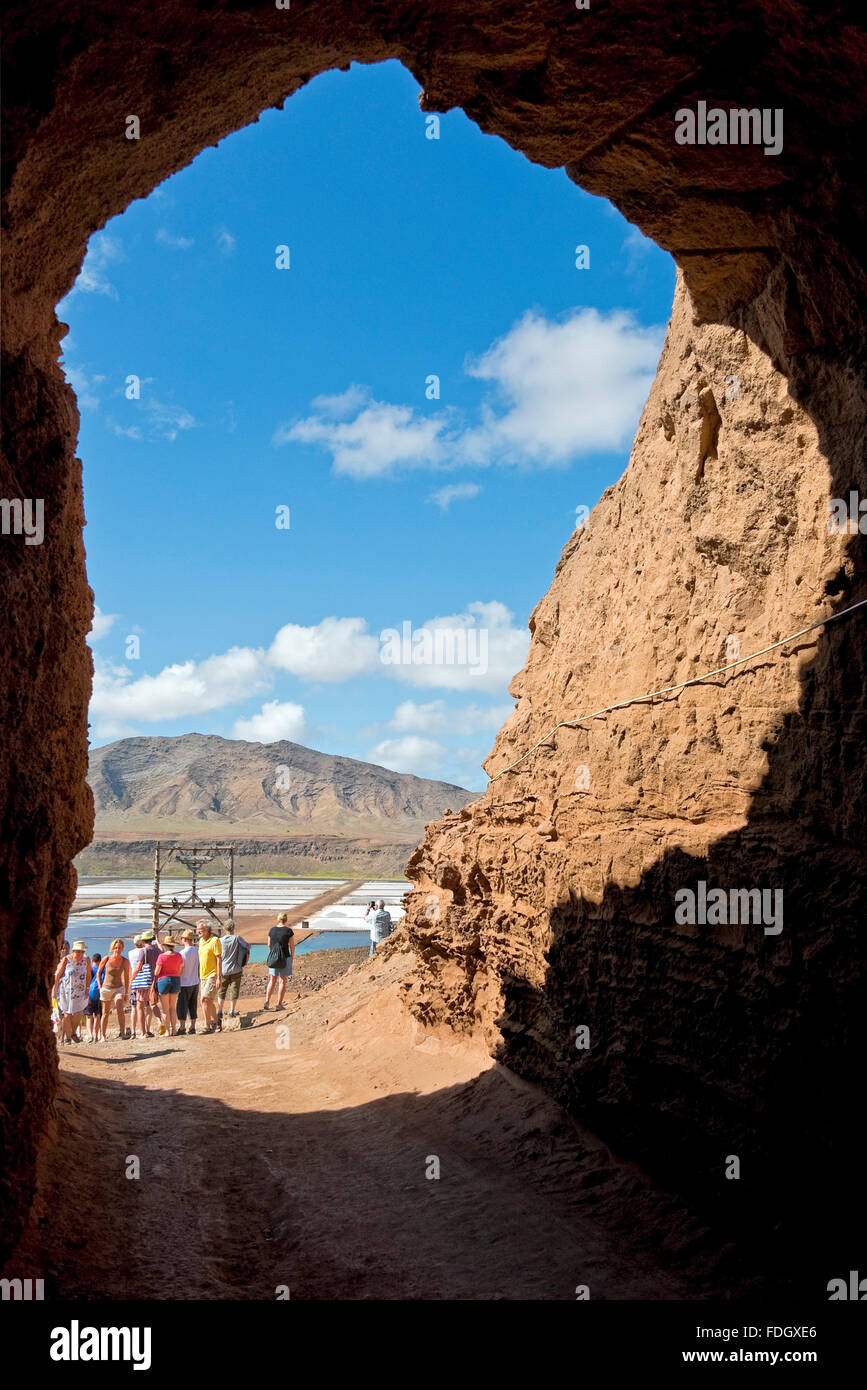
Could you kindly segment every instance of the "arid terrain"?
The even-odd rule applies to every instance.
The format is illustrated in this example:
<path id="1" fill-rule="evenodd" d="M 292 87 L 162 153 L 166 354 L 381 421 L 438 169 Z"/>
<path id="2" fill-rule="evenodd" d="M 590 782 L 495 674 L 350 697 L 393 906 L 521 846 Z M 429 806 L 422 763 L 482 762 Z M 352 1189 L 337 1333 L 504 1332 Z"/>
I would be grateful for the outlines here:
<path id="1" fill-rule="evenodd" d="M 859 6 L 787 4 L 530 4 L 231 5 L 121 4 L 63 7 L 12 0 L 4 15 L 5 82 L 2 496 L 45 500 L 46 543 L 2 545 L 0 964 L 5 1009 L 0 1072 L 0 1212 L 4 1253 L 26 1232 L 32 1267 L 65 1297 L 270 1298 L 282 1283 L 297 1297 L 573 1298 L 579 1284 L 599 1299 L 782 1295 L 824 1301 L 829 1279 L 863 1261 L 864 940 L 867 705 L 867 553 L 857 519 L 867 493 L 867 282 L 863 253 L 864 26 Z M 197 776 L 198 754 L 134 797 L 130 782 L 91 775 L 106 837 L 139 836 L 151 810 L 220 839 L 241 820 L 265 842 L 308 837 L 292 868 L 349 870 L 338 839 L 416 844 L 407 868 L 416 899 L 385 954 L 234 1034 L 63 1051 L 58 1075 L 48 984 L 94 820 L 87 751 L 94 601 L 86 564 L 78 401 L 58 362 L 66 328 L 55 312 L 79 275 L 91 235 L 207 150 L 329 71 L 399 59 L 418 81 L 422 113 L 462 112 L 485 133 L 610 203 L 679 265 L 671 325 L 625 472 L 567 544 L 530 619 L 531 646 L 490 760 L 487 793 L 463 806 L 444 788 L 435 807 L 410 799 L 396 776 L 346 792 L 292 752 L 287 807 L 274 796 L 278 765 L 250 767 L 243 789 Z M 782 150 L 677 140 L 678 112 L 717 103 L 786 116 Z M 786 895 L 785 930 L 770 935 L 754 922 L 674 920 L 676 896 L 699 887 Z M 168 1199 L 187 1204 L 189 1227 L 169 1253 L 152 1237 Z M 856 496 L 855 530 L 829 530 L 829 505 Z M 124 138 L 126 112 L 141 120 L 142 140 Z M 743 1180 L 727 1180 L 729 1156 L 743 1158 Z M 577 224 L 555 251 L 568 264 Z M 100 1202 L 113 1217 L 93 1235 Z"/>
<path id="2" fill-rule="evenodd" d="M 411 840 L 422 833 L 426 822 L 469 802 L 473 795 L 463 788 L 343 757 L 322 753 L 288 741 L 263 744 L 194 733 L 176 737 L 134 737 L 91 750 L 88 780 L 94 795 L 95 831 L 102 838 L 116 832 L 152 835 L 158 827 L 168 836 L 186 834 L 226 836 L 230 834 L 284 836 L 299 833 Z"/>
<path id="3" fill-rule="evenodd" d="M 131 737 L 91 750 L 87 777 L 94 797 L 95 823 L 93 840 L 75 861 L 80 874 L 132 875 L 150 872 L 155 841 L 233 840 L 243 872 L 376 876 L 399 875 L 428 822 L 473 800 L 472 794 L 459 786 L 401 773 L 349 758 L 325 754 L 288 741 L 264 744 L 191 733 L 181 737 Z"/>
<path id="4" fill-rule="evenodd" d="M 440 1028 L 423 1030 L 400 1004 L 412 957 L 397 937 L 372 963 L 360 962 L 354 950 L 322 954 L 356 959 L 347 971 L 333 961 L 298 966 L 314 972 L 281 1013 L 261 1013 L 261 999 L 242 999 L 245 1027 L 217 1035 L 69 1047 L 61 1053 L 61 1080 L 53 1144 L 43 1152 L 38 1221 L 29 1234 L 32 1252 L 47 1237 L 49 1296 L 80 1299 L 274 1299 L 277 1286 L 288 1285 L 292 1299 L 573 1299 L 583 1283 L 592 1299 L 669 1299 L 713 1294 L 715 1274 L 703 1234 L 676 1205 L 662 1198 L 634 1167 L 618 1159 L 540 1091 L 497 1065 L 483 1047 Z M 168 1258 L 160 1240 L 137 1241 L 131 1258 L 130 1230 L 158 1229 L 167 1206 L 177 1202 L 183 1218 Z M 98 1259 L 78 1217 L 82 1195 L 89 1209 L 103 1204 L 118 1217 L 102 1228 Z M 15 1264 L 22 1275 L 38 1257 L 24 1248 Z M 139 1160 L 140 1178 L 127 1177 L 132 1157 Z M 322 974 L 335 976 L 325 989 L 314 988 Z"/>

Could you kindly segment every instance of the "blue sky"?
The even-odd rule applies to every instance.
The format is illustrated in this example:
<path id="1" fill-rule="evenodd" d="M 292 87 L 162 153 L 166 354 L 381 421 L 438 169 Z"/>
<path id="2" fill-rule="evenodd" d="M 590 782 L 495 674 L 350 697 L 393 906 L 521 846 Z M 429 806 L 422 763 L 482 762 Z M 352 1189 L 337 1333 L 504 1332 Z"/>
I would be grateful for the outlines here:
<path id="1" fill-rule="evenodd" d="M 131 734 L 215 733 L 267 742 L 281 738 L 478 788 L 486 783 L 479 766 L 512 704 L 506 687 L 527 653 L 527 622 L 581 513 L 621 474 L 656 363 L 673 294 L 674 264 L 604 201 L 584 194 L 560 172 L 540 169 L 456 112 L 441 116 L 438 140 L 417 105 L 417 83 L 398 63 L 325 74 L 252 126 L 229 137 L 93 236 L 78 284 L 57 310 L 69 327 L 62 361 L 80 401 L 89 576 L 100 612 L 91 638 L 96 668 L 90 732 L 94 745 Z M 577 246 L 589 247 L 589 268 L 576 269 Z"/>

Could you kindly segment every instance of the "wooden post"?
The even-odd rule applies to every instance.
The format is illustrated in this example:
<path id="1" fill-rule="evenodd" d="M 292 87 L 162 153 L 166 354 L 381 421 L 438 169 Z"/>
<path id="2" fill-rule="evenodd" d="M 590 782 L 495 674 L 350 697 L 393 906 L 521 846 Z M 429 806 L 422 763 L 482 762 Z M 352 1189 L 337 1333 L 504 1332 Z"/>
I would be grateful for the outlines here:
<path id="1" fill-rule="evenodd" d="M 234 844 L 229 847 L 229 866 L 228 889 L 228 918 L 234 925 Z"/>
<path id="2" fill-rule="evenodd" d="M 158 931 L 160 923 L 159 912 L 160 890 L 160 851 L 161 847 L 160 842 L 157 842 L 155 850 L 154 863 L 154 895 L 152 915 L 152 928 L 155 934 L 155 936 Z"/>

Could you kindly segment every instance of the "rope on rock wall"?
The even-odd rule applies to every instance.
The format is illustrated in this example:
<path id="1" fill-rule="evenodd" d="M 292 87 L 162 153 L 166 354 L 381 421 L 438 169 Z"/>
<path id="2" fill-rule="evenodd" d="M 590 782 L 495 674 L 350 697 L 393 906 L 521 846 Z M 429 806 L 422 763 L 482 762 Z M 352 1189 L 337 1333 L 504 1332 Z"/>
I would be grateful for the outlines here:
<path id="1" fill-rule="evenodd" d="M 700 683 L 735 667 L 751 661 L 800 638 L 812 631 L 867 605 L 867 598 L 840 611 L 813 623 L 807 627 L 756 652 L 686 681 L 639 696 L 633 697 L 568 720 L 561 721 L 553 727 L 514 762 L 496 773 L 490 780 L 493 781 L 516 768 L 541 746 L 549 741 L 559 728 L 574 727 L 585 720 L 595 718 L 607 713 L 684 689 L 692 685 Z"/>

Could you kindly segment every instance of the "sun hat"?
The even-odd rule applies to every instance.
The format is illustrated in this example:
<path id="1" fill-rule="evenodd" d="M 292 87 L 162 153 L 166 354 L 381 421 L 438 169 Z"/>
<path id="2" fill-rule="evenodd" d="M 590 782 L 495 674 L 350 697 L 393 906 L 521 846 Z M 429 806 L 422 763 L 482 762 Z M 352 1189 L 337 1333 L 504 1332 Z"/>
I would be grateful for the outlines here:
<path id="1" fill-rule="evenodd" d="M 79 940 L 72 943 L 71 951 L 81 950 L 86 952 L 87 948 L 86 944 L 83 940 Z"/>
<path id="2" fill-rule="evenodd" d="M 144 941 L 152 941 L 154 938 L 154 934 L 152 929 L 149 929 L 141 934 L 141 939 Z"/>
<path id="3" fill-rule="evenodd" d="M 192 929 L 186 929 L 182 934 L 182 939 L 188 939 L 195 940 L 195 934 Z"/>
<path id="4" fill-rule="evenodd" d="M 177 942 L 171 935 L 166 935 L 163 939 L 162 945 L 165 946 L 172 947 L 176 946 Z"/>

